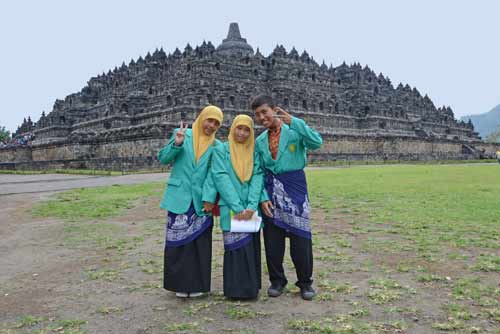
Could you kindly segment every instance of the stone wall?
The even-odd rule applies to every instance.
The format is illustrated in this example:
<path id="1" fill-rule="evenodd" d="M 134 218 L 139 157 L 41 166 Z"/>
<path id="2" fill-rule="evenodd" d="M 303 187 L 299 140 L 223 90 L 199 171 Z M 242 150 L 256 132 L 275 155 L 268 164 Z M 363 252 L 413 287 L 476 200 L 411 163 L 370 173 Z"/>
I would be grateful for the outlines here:
<path id="1" fill-rule="evenodd" d="M 156 159 L 157 152 L 168 142 L 171 132 L 165 129 L 156 136 L 131 140 L 109 141 L 95 141 L 88 143 L 66 143 L 41 145 L 32 148 L 0 149 L 0 169 L 18 169 L 31 170 L 69 168 L 115 170 L 122 171 L 163 168 Z M 324 144 L 320 150 L 309 152 L 309 161 L 356 160 L 370 160 L 374 161 L 395 160 L 405 161 L 428 160 L 459 160 L 489 158 L 494 158 L 496 150 L 500 149 L 500 145 L 481 143 L 475 143 L 475 150 L 466 143 L 459 143 L 455 141 L 437 141 L 390 137 L 385 138 L 375 137 L 371 138 L 351 136 L 325 135 Z M 228 131 L 222 130 L 219 137 L 223 137 Z"/>
<path id="2" fill-rule="evenodd" d="M 0 163 L 25 162 L 29 162 L 32 161 L 32 151 L 30 147 L 18 147 L 16 148 L 0 148 Z"/>
<path id="3" fill-rule="evenodd" d="M 500 150 L 500 144 L 488 143 L 479 143 L 481 144 L 477 144 L 476 147 L 477 148 L 485 152 L 485 157 L 490 158 L 496 158 L 496 152 Z"/>

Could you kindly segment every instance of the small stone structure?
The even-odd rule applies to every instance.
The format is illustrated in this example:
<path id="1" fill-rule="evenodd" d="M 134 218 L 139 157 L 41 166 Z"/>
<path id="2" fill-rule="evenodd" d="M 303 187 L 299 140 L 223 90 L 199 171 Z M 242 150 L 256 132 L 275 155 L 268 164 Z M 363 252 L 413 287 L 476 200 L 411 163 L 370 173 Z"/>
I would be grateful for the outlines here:
<path id="1" fill-rule="evenodd" d="M 416 88 L 400 84 L 395 89 L 389 78 L 357 63 L 335 67 L 319 64 L 305 51 L 299 54 L 295 48 L 288 51 L 280 44 L 267 57 L 254 50 L 241 35 L 237 23 L 231 23 L 227 37 L 217 48 L 210 41 L 194 48 L 189 45 L 168 55 L 161 49 L 106 73 L 92 78 L 80 92 L 69 95 L 63 100 L 56 100 L 52 111 L 47 116 L 44 112 L 35 124 L 28 118 L 16 131 L 15 136 L 34 134 L 35 139 L 30 147 L 8 148 L 0 149 L 0 169 L 88 168 L 128 170 L 159 167 L 156 154 L 181 120 L 192 122 L 200 110 L 209 103 L 223 108 L 225 120 L 219 135 L 224 137 L 234 116 L 241 113 L 251 114 L 248 103 L 255 94 L 270 93 L 279 105 L 305 120 L 323 135 L 325 143 L 321 150 L 311 153 L 310 160 L 406 160 L 469 159 L 493 156 L 497 146 L 482 142 L 471 123 L 458 122 L 449 106 L 436 108 L 428 96 L 422 96 Z"/>

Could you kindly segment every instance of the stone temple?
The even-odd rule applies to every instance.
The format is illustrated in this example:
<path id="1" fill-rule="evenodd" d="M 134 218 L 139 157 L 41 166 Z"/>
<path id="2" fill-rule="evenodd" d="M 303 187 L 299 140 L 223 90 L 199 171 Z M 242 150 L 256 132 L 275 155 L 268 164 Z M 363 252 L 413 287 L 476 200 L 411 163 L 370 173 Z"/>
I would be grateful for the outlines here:
<path id="1" fill-rule="evenodd" d="M 492 156 L 496 147 L 481 141 L 472 124 L 456 120 L 450 107 L 436 107 L 427 95 L 422 96 L 416 88 L 400 84 L 395 88 L 387 77 L 357 63 L 335 67 L 319 64 L 304 50 L 301 54 L 294 48 L 287 50 L 280 44 L 266 57 L 241 37 L 237 23 L 231 23 L 227 37 L 216 47 L 209 41 L 195 47 L 188 45 L 182 51 L 177 49 L 168 55 L 161 49 L 90 79 L 81 91 L 67 96 L 62 100 L 56 100 L 50 114 L 43 113 L 35 124 L 29 118 L 17 129 L 16 136 L 35 135 L 30 146 L 0 149 L 0 169 L 86 168 L 128 170 L 159 167 L 156 155 L 181 120 L 192 122 L 200 110 L 208 104 L 215 104 L 225 111 L 225 120 L 218 137 L 224 137 L 234 116 L 241 113 L 251 114 L 249 103 L 252 97 L 260 93 L 270 93 L 279 105 L 305 120 L 322 134 L 325 142 L 321 150 L 310 153 L 310 160 L 407 160 L 468 159 Z"/>

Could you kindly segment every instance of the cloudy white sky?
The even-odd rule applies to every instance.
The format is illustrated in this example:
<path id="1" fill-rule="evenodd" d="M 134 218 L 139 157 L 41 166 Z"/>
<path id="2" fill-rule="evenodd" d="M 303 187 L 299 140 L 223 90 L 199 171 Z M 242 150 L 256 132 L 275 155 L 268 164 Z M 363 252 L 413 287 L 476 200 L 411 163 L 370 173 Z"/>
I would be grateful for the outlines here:
<path id="1" fill-rule="evenodd" d="M 336 66 L 345 61 L 349 63 L 358 62 L 390 77 L 395 86 L 400 82 L 415 87 L 423 94 L 427 93 L 437 106 L 446 105 L 452 107 L 456 117 L 486 112 L 500 103 L 500 1 L 433 1 L 427 0 L 411 1 L 259 1 L 192 1 L 188 0 L 166 1 L 96 1 L 26 1 L 20 0 L 0 3 L 0 99 L 0 124 L 13 132 L 27 115 L 36 121 L 43 110 L 50 112 L 56 99 L 81 90 L 89 78 L 160 47 L 171 53 L 177 47 L 183 48 L 188 42 L 193 46 L 206 40 L 218 45 L 226 35 L 230 22 L 238 22 L 242 35 L 256 50 L 258 46 L 263 54 L 268 55 L 277 43 L 284 45 L 288 51 L 294 45 L 300 52 L 305 49 L 319 62 L 323 60 Z"/>

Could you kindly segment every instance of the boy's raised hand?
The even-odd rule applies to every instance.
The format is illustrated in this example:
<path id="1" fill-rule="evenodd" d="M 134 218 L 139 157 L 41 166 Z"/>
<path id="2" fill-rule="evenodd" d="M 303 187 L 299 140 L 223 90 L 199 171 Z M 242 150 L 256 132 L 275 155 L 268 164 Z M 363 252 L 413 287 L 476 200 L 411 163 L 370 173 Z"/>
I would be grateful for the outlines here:
<path id="1" fill-rule="evenodd" d="M 181 146 L 184 140 L 185 136 L 185 132 L 188 128 L 189 124 L 187 122 L 184 126 L 184 122 L 182 121 L 181 120 L 179 129 L 176 133 L 175 140 L 174 144 L 177 146 Z"/>
<path id="2" fill-rule="evenodd" d="M 291 124 L 292 116 L 287 112 L 283 109 L 277 106 L 273 108 L 275 109 L 274 110 L 277 114 L 275 117 L 279 118 L 288 125 L 290 125 Z"/>

